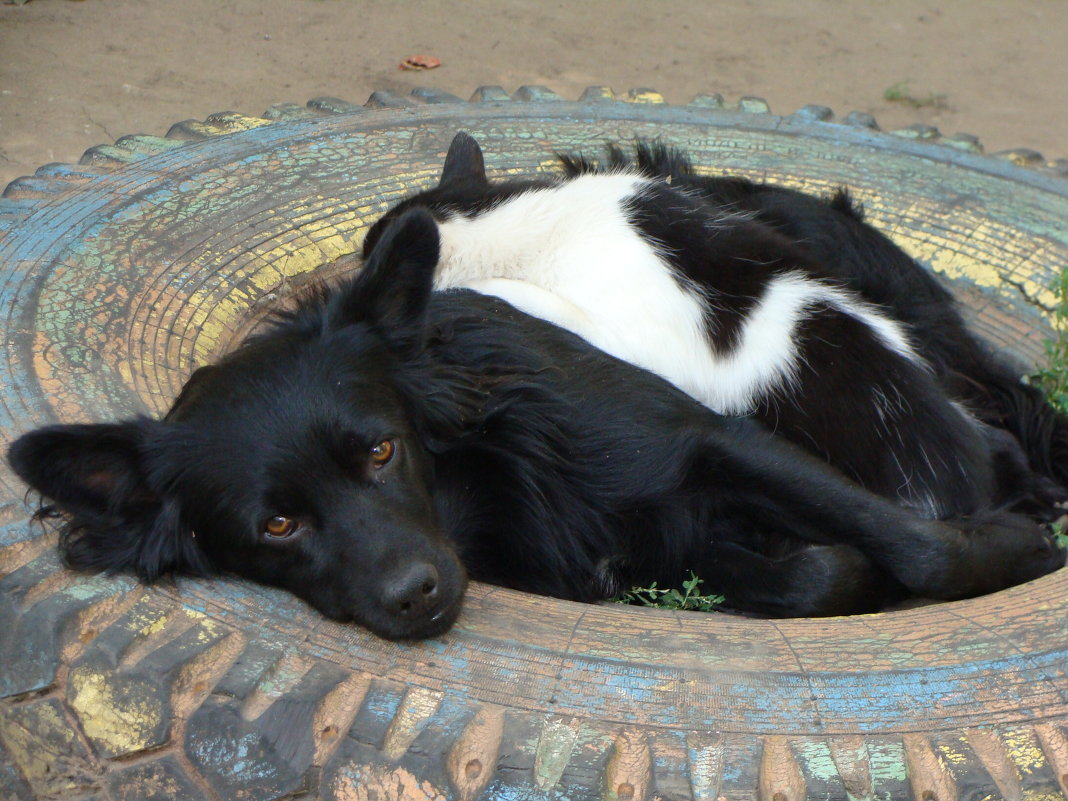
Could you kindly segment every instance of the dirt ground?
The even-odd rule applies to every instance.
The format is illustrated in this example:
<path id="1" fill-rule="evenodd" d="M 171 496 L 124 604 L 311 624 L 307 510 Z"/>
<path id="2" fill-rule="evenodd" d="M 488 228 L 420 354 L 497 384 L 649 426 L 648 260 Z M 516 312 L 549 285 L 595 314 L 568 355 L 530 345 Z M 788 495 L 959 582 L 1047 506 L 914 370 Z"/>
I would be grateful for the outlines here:
<path id="1" fill-rule="evenodd" d="M 655 87 L 672 103 L 685 103 L 698 93 L 720 92 L 731 102 L 746 94 L 765 97 L 775 112 L 786 113 L 811 102 L 828 105 L 841 115 L 852 110 L 871 112 L 886 130 L 925 121 L 950 134 L 962 131 L 979 135 L 989 152 L 1026 145 L 1051 158 L 1068 156 L 1068 0 L 897 0 L 880 3 L 839 0 L 719 0 L 713 3 L 672 0 L 586 0 L 581 3 L 523 0 L 99 0 L 0 0 L 0 186 L 48 161 L 76 161 L 86 148 L 129 133 L 164 133 L 173 122 L 228 109 L 258 115 L 270 104 L 328 95 L 362 103 L 374 89 L 408 90 L 419 85 L 445 89 L 466 99 L 478 85 L 501 85 L 511 92 L 523 84 L 544 84 L 567 98 L 576 98 L 587 85 L 607 85 L 620 92 L 637 87 Z M 397 63 L 413 53 L 439 57 L 442 67 L 426 72 L 401 72 Z"/>

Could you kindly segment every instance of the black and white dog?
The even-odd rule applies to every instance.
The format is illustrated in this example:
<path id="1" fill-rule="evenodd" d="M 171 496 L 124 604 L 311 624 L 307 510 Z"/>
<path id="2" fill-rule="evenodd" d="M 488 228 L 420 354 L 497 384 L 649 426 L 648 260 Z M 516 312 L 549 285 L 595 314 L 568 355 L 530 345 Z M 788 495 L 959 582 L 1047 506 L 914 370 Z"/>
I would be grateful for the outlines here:
<path id="1" fill-rule="evenodd" d="M 868 224 L 843 191 L 827 202 L 794 191 L 733 178 L 698 177 L 681 154 L 660 146 L 639 143 L 635 165 L 617 148 L 611 148 L 605 168 L 579 157 L 563 157 L 566 178 L 489 183 L 478 143 L 459 133 L 448 152 L 439 185 L 399 204 L 367 234 L 365 253 L 394 216 L 414 206 L 428 209 L 437 220 L 442 244 L 435 288 L 465 287 L 506 300 L 515 307 L 568 329 L 614 356 L 653 371 L 718 413 L 750 416 L 820 456 L 861 485 L 937 519 L 1011 504 L 1053 518 L 1068 475 L 1068 424 L 967 332 L 950 296 L 922 268 Z"/>

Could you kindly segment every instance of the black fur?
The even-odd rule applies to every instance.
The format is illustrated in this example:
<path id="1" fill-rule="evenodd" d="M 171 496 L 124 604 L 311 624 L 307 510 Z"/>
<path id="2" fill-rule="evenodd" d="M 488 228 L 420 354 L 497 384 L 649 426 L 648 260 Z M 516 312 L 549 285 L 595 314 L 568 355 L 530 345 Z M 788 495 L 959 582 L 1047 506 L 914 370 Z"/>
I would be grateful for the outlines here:
<path id="1" fill-rule="evenodd" d="M 215 365 L 195 374 L 165 420 L 44 428 L 19 438 L 8 453 L 15 471 L 70 516 L 62 548 L 74 567 L 135 571 L 148 580 L 166 571 L 225 571 L 289 589 L 331 617 L 355 621 L 388 638 L 426 637 L 446 631 L 459 612 L 466 576 L 557 597 L 593 602 L 635 584 L 675 585 L 693 569 L 737 609 L 780 615 L 836 614 L 873 610 L 903 590 L 949 599 L 990 591 L 1053 571 L 1062 559 L 1043 528 L 1004 511 L 970 519 L 932 522 L 856 486 L 831 468 L 750 420 L 720 417 L 648 372 L 606 356 L 578 338 L 490 298 L 466 292 L 432 294 L 430 286 L 437 259 L 437 228 L 428 213 L 418 209 L 399 216 L 381 235 L 362 272 L 339 289 L 320 294 Z M 282 517 L 295 523 L 290 534 L 271 536 L 271 526 Z"/>

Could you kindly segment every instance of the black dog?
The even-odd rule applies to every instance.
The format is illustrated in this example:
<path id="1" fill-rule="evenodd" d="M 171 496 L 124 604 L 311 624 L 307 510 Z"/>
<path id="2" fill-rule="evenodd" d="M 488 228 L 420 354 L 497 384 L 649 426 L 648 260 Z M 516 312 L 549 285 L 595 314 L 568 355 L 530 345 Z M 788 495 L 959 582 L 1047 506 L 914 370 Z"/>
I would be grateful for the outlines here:
<path id="1" fill-rule="evenodd" d="M 1068 423 L 967 332 L 951 298 L 926 271 L 868 224 L 843 191 L 828 201 L 742 179 L 697 176 L 683 155 L 658 145 L 638 144 L 635 165 L 616 147 L 603 167 L 579 157 L 563 157 L 566 177 L 489 182 L 478 143 L 459 133 L 448 152 L 439 185 L 403 201 L 370 230 L 364 245 L 368 252 L 395 215 L 415 206 L 429 209 L 438 223 L 443 246 L 435 280 L 437 288 L 464 287 L 502 298 L 523 311 L 565 327 L 609 353 L 661 375 L 718 413 L 750 416 L 822 458 L 861 485 L 936 519 L 975 514 L 993 507 L 1012 507 L 1048 521 L 1062 514 L 1055 504 L 1068 498 Z"/>
<path id="2" fill-rule="evenodd" d="M 165 420 L 47 427 L 16 440 L 8 455 L 18 474 L 70 516 L 61 541 L 68 562 L 76 567 L 133 571 L 150 580 L 166 572 L 230 572 L 292 591 L 331 617 L 359 622 L 383 637 L 428 637 L 447 630 L 458 614 L 466 577 L 584 602 L 602 599 L 635 584 L 675 585 L 693 569 L 736 608 L 780 615 L 837 614 L 875 609 L 901 587 L 929 597 L 955 598 L 991 591 L 1053 571 L 1063 559 L 1044 530 L 1021 516 L 1003 512 L 946 521 L 927 520 L 846 480 L 840 473 L 749 419 L 719 416 L 654 375 L 606 355 L 574 335 L 518 311 L 499 300 L 465 291 L 431 292 L 439 251 L 438 226 L 427 211 L 414 208 L 380 231 L 365 268 L 343 287 L 307 300 L 292 314 L 227 357 L 193 375 Z"/>

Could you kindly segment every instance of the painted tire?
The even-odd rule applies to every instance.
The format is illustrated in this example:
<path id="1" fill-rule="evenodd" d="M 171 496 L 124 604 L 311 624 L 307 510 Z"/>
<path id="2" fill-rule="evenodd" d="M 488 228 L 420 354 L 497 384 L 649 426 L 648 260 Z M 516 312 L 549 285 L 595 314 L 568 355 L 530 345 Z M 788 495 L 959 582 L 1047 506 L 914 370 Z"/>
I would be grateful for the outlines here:
<path id="1" fill-rule="evenodd" d="M 486 586 L 473 586 L 456 629 L 439 640 L 397 645 L 322 619 L 286 594 L 227 579 L 144 588 L 128 578 L 78 575 L 59 568 L 52 536 L 28 524 L 23 488 L 8 471 L 0 474 L 0 797 L 19 799 L 511 799 L 931 799 L 1068 797 L 1068 571 L 984 598 L 856 618 L 778 621 L 560 602 Z M 4 340 L 0 426 L 5 440 L 48 421 L 102 420 L 163 410 L 192 369 L 232 347 L 273 299 L 315 275 L 349 268 L 365 227 L 401 194 L 434 181 L 450 138 L 460 128 L 478 137 L 496 175 L 548 169 L 554 151 L 596 151 L 604 141 L 653 136 L 688 148 L 700 165 L 819 191 L 850 184 L 875 222 L 958 290 L 985 337 L 1032 365 L 1042 359 L 1053 280 L 1068 264 L 1068 185 L 1064 166 L 1023 150 L 987 158 L 971 137 L 945 138 L 926 126 L 883 134 L 865 114 L 836 119 L 819 106 L 778 117 L 752 97 L 726 108 L 717 95 L 672 108 L 652 92 L 591 89 L 576 103 L 529 86 L 510 96 L 495 88 L 480 89 L 470 103 L 427 90 L 406 98 L 377 92 L 365 107 L 328 99 L 270 108 L 262 119 L 225 114 L 175 125 L 165 137 L 133 136 L 88 151 L 78 166 L 49 165 L 9 186 L 0 205 L 0 292 Z"/>

